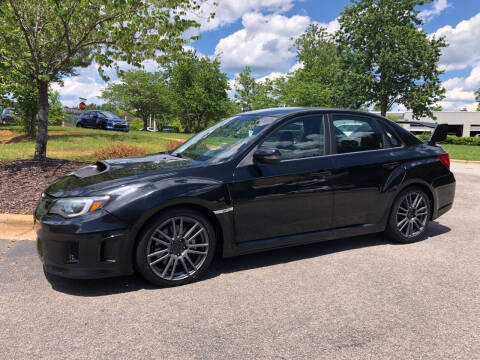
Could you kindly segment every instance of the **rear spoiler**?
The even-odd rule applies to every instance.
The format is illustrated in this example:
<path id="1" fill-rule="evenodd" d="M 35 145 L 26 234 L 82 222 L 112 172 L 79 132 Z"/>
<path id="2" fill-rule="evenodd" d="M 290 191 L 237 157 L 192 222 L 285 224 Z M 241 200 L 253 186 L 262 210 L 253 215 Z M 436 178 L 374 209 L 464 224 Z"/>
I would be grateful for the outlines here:
<path id="1" fill-rule="evenodd" d="M 420 125 L 434 129 L 430 138 L 427 143 L 429 144 L 427 145 L 434 145 L 438 142 L 444 141 L 447 137 L 448 133 L 448 124 L 441 124 L 424 122 L 414 121 L 404 121 L 400 120 L 402 121 L 396 121 L 397 124 L 409 124 Z"/>

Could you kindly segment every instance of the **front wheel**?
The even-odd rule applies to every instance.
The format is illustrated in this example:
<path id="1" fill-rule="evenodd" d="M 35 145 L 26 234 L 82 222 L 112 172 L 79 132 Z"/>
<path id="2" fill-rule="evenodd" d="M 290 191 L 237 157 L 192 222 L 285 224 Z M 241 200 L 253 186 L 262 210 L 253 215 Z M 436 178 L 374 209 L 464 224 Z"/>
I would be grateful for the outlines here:
<path id="1" fill-rule="evenodd" d="M 403 243 L 412 243 L 418 241 L 425 233 L 429 223 L 431 211 L 431 207 L 429 199 L 426 193 L 421 189 L 417 187 L 411 187 L 402 191 L 398 196 L 394 202 L 386 232 L 394 240 Z"/>
<path id="2" fill-rule="evenodd" d="M 196 280 L 207 270 L 213 259 L 215 252 L 216 239 L 215 232 L 210 222 L 203 214 L 187 208 L 183 209 L 178 208 L 162 213 L 150 222 L 141 234 L 136 250 L 136 265 L 138 270 L 144 278 L 155 285 L 166 286 L 173 286 L 182 285 Z"/>

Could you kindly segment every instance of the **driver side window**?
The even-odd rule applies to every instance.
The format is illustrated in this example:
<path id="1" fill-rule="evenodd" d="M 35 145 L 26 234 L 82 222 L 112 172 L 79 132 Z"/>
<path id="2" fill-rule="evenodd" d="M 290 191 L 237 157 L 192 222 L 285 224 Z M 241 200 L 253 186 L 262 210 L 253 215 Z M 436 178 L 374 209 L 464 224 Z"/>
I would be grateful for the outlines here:
<path id="1" fill-rule="evenodd" d="M 278 129 L 264 140 L 262 147 L 278 149 L 281 153 L 281 160 L 299 159 L 324 155 L 324 127 L 322 114 L 302 117 L 287 124 Z"/>

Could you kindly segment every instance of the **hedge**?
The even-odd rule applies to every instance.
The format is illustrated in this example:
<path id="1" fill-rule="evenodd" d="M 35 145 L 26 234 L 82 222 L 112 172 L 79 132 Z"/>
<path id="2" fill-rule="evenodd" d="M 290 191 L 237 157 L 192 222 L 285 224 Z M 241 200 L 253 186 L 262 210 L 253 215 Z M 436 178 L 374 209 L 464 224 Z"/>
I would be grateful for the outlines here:
<path id="1" fill-rule="evenodd" d="M 480 137 L 465 137 L 447 136 L 447 140 L 440 142 L 444 144 L 465 145 L 469 145 L 480 146 Z M 423 133 L 416 136 L 421 140 L 427 140 L 432 136 L 428 133 Z"/>

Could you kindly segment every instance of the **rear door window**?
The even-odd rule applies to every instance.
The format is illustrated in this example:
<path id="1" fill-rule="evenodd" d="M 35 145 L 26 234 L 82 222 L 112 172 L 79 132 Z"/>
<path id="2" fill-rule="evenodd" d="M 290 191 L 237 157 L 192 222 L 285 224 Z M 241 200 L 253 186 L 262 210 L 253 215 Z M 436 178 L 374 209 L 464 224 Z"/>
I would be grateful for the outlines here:
<path id="1" fill-rule="evenodd" d="M 346 114 L 335 114 L 333 117 L 333 124 L 337 153 L 345 153 L 367 151 L 383 149 L 385 145 L 383 138 L 382 133 L 376 125 L 374 120 L 368 117 Z"/>

